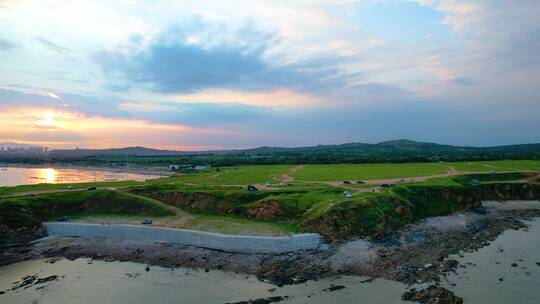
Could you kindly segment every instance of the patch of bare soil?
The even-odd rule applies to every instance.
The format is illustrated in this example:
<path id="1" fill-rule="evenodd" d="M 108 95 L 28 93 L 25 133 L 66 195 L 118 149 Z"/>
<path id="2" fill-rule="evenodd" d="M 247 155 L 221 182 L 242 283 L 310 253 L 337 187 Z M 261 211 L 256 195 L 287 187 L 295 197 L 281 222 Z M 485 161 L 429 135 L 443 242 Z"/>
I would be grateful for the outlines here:
<path id="1" fill-rule="evenodd" d="M 284 174 L 279 178 L 280 182 L 286 183 L 294 181 L 294 179 L 293 175 L 298 171 L 304 168 L 306 166 L 304 165 L 297 165 L 290 168 L 287 173 Z"/>

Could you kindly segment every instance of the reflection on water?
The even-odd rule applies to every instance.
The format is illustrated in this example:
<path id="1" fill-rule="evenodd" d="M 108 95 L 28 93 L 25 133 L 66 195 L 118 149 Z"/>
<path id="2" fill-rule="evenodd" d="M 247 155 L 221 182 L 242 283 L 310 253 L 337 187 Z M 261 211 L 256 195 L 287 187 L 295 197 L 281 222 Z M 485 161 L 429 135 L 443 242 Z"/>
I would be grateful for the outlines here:
<path id="1" fill-rule="evenodd" d="M 71 169 L 65 168 L 24 168 L 11 167 L 0 170 L 0 186 L 12 186 L 28 184 L 49 183 L 73 183 L 92 182 L 113 181 L 130 180 L 143 181 L 147 179 L 157 178 L 159 176 L 153 175 L 149 175 L 141 173 L 134 173 L 118 172 L 102 170 Z"/>
<path id="2" fill-rule="evenodd" d="M 51 168 L 45 168 L 47 169 L 43 169 L 40 171 L 44 174 L 46 182 L 47 183 L 54 183 L 56 182 L 57 172 L 55 169 Z"/>
<path id="3" fill-rule="evenodd" d="M 457 274 L 449 276 L 449 282 L 456 285 L 452 286 L 445 282 L 456 294 L 464 298 L 465 303 L 485 304 L 500 303 L 525 304 L 535 304 L 540 303 L 540 218 L 530 222 L 530 228 L 525 231 L 508 230 L 488 246 L 482 248 L 476 252 L 465 254 L 464 257 L 454 256 L 454 258 L 467 267 L 458 269 Z"/>
<path id="4" fill-rule="evenodd" d="M 23 277 L 37 274 L 39 279 L 58 274 L 59 280 L 0 294 L 0 304 L 15 303 L 163 303 L 231 303 L 275 296 L 289 296 L 283 304 L 327 303 L 403 303 L 400 298 L 406 287 L 400 283 L 379 279 L 367 283 L 363 277 L 347 276 L 311 281 L 304 284 L 279 288 L 257 280 L 254 276 L 215 271 L 194 270 L 190 269 L 153 267 L 146 273 L 144 264 L 125 262 L 107 262 L 78 259 L 74 261 L 62 260 L 52 264 L 39 260 L 22 262 L 0 268 L 0 291 L 5 291 L 14 287 Z M 540 304 L 540 221 L 535 219 L 529 231 L 508 231 L 490 245 L 476 252 L 454 257 L 467 267 L 458 269 L 457 274 L 449 276 L 449 282 L 443 281 L 443 285 L 462 297 L 465 303 Z M 346 287 L 329 293 L 328 287 L 338 285 Z"/>
<path id="5" fill-rule="evenodd" d="M 375 280 L 369 283 L 363 282 L 365 278 L 353 276 L 312 281 L 299 285 L 287 286 L 280 288 L 260 281 L 253 276 L 217 271 L 208 272 L 182 268 L 173 268 L 151 267 L 149 272 L 145 272 L 145 265 L 125 262 L 109 262 L 93 261 L 90 266 L 87 260 L 79 259 L 74 261 L 62 260 L 53 264 L 46 263 L 42 260 L 28 261 L 0 268 L 0 291 L 12 288 L 14 282 L 25 276 L 37 274 L 41 278 L 57 274 L 61 278 L 57 281 L 33 286 L 27 289 L 23 288 L 0 295 L 0 304 L 21 303 L 133 303 L 165 303 L 208 304 L 231 303 L 253 299 L 277 296 L 288 296 L 287 300 L 279 303 L 295 304 L 312 303 L 404 303 L 399 298 L 405 287 L 398 283 L 382 280 Z M 342 285 L 346 288 L 333 291 L 324 291 L 333 285 Z"/>

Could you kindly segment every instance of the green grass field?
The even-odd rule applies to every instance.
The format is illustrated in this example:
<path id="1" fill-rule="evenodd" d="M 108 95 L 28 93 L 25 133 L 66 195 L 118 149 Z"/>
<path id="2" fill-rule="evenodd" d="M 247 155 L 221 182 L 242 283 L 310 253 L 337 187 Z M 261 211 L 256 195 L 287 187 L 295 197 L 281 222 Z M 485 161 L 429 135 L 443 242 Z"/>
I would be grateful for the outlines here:
<path id="1" fill-rule="evenodd" d="M 204 185 L 237 185 L 258 184 L 268 182 L 273 182 L 273 176 L 277 179 L 287 172 L 292 166 L 290 165 L 261 165 L 257 166 L 244 166 L 226 167 L 220 168 L 220 171 L 212 170 L 211 172 L 189 173 L 174 177 L 174 181 L 181 183 L 190 183 Z"/>
<path id="2" fill-rule="evenodd" d="M 540 160 L 506 160 L 504 161 L 500 161 L 482 162 L 482 164 L 487 165 L 495 166 L 495 167 L 507 170 L 521 170 L 540 171 Z"/>
<path id="3" fill-rule="evenodd" d="M 448 172 L 448 167 L 442 164 L 434 163 L 408 163 L 404 164 L 349 164 L 327 165 L 307 165 L 302 169 L 296 172 L 295 179 L 302 181 L 329 181 L 352 180 L 386 179 L 389 178 L 401 178 L 442 174 Z"/>
<path id="4" fill-rule="evenodd" d="M 501 170 L 498 168 L 494 168 L 494 166 L 490 165 L 489 162 L 483 163 L 485 162 L 446 162 L 444 163 L 440 163 L 445 165 L 454 169 L 459 172 L 488 172 L 492 171 Z"/>
<path id="5" fill-rule="evenodd" d="M 494 172 L 511 171 L 523 170 L 534 171 L 540 171 L 540 161 L 530 160 L 506 160 L 502 161 L 489 161 L 467 162 L 450 162 L 440 163 L 453 168 L 459 172 L 489 172 L 496 171 Z"/>
<path id="6" fill-rule="evenodd" d="M 459 198 L 471 196 L 473 192 L 472 179 L 479 179 L 483 185 L 497 187 L 496 183 L 516 184 L 515 192 L 523 189 L 518 187 L 525 179 L 533 177 L 534 173 L 516 171 L 540 171 L 540 161 L 526 161 L 496 161 L 441 163 L 412 163 L 307 165 L 292 174 L 295 180 L 293 184 L 280 187 L 276 185 L 294 167 L 290 165 L 268 165 L 225 167 L 207 172 L 185 174 L 143 182 L 131 181 L 71 184 L 42 184 L 0 188 L 0 223 L 15 227 L 33 225 L 42 221 L 66 215 L 75 220 L 95 222 L 106 221 L 138 224 L 143 219 L 151 218 L 167 227 L 184 228 L 235 234 L 283 234 L 299 231 L 311 231 L 312 223 L 333 226 L 332 221 L 348 227 L 351 218 L 356 219 L 352 226 L 359 235 L 369 235 L 388 228 L 393 229 L 420 217 L 447 214 L 460 207 Z M 370 180 L 430 176 L 447 173 L 450 167 L 462 172 L 485 173 L 442 177 L 414 183 L 403 183 L 391 188 L 378 189 L 373 193 L 368 188 L 378 186 L 359 184 L 344 185 L 326 182 L 348 180 Z M 249 192 L 244 185 L 272 182 L 277 187 Z M 261 206 L 276 214 L 270 217 L 249 213 Z M 67 191 L 67 185 L 71 185 L 75 189 L 84 189 L 92 185 L 102 189 L 95 191 Z M 444 196 L 446 189 L 456 195 L 452 202 Z M 33 197 L 28 193 L 32 191 L 56 191 L 57 193 L 36 193 Z M 394 214 L 404 208 L 413 212 L 414 219 L 410 213 Z M 346 198 L 344 190 L 351 192 L 352 196 Z M 499 174 L 484 174 L 493 171 Z"/>
<path id="7" fill-rule="evenodd" d="M 90 182 L 86 183 L 46 184 L 46 183 L 27 185 L 23 185 L 11 187 L 0 187 L 0 197 L 7 196 L 19 193 L 34 191 L 65 190 L 69 189 L 66 187 L 70 186 L 74 189 L 85 189 L 91 186 L 112 188 L 117 187 L 126 187 L 140 185 L 144 184 L 144 182 L 130 181 L 115 181 L 113 182 Z"/>

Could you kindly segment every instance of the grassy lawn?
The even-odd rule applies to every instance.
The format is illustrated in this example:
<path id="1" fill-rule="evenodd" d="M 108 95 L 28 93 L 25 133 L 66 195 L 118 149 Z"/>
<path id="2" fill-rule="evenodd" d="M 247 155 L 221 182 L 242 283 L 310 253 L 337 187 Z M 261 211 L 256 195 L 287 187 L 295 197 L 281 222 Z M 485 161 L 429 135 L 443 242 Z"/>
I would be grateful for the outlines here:
<path id="1" fill-rule="evenodd" d="M 98 215 L 133 216 L 152 216 L 157 217 L 170 216 L 174 216 L 174 213 L 162 207 L 143 199 L 136 198 L 116 191 L 104 190 L 61 192 L 56 193 L 42 194 L 31 197 L 13 197 L 0 199 L 0 223 L 15 227 L 19 225 L 26 225 L 39 222 L 40 221 L 53 220 L 60 216 L 79 217 Z"/>
<path id="2" fill-rule="evenodd" d="M 460 172 L 488 172 L 496 170 L 498 170 L 488 164 L 491 162 L 444 162 L 446 163 L 441 163 L 443 164 L 453 168 L 457 171 Z"/>
<path id="3" fill-rule="evenodd" d="M 294 175 L 295 179 L 302 181 L 328 181 L 351 180 L 388 179 L 386 178 L 402 178 L 420 176 L 426 176 L 446 173 L 449 168 L 445 165 L 436 163 L 407 163 L 403 164 L 347 164 L 325 165 L 307 165 Z"/>
<path id="4" fill-rule="evenodd" d="M 61 190 L 67 190 L 67 186 L 72 186 L 73 189 L 85 189 L 91 186 L 102 187 L 124 187 L 135 186 L 144 184 L 144 182 L 130 181 L 115 181 L 113 182 L 99 182 L 79 183 L 57 184 L 48 184 L 46 183 L 29 185 L 25 185 L 10 187 L 0 187 L 0 196 L 7 196 L 18 193 L 36 191 Z"/>
<path id="5" fill-rule="evenodd" d="M 222 216 L 216 215 L 196 214 L 194 219 L 187 223 L 185 228 L 189 229 L 205 231 L 228 234 L 253 235 L 281 235 L 298 232 L 299 229 L 297 225 L 284 223 L 280 224 L 276 223 L 251 220 L 242 217 L 234 216 Z"/>
<path id="6" fill-rule="evenodd" d="M 505 160 L 501 161 L 490 161 L 468 162 L 446 162 L 442 164 L 452 167 L 458 171 L 463 172 L 489 172 L 494 171 L 498 172 L 503 171 L 528 170 L 535 171 L 540 171 L 540 161 L 530 160 Z"/>
<path id="7" fill-rule="evenodd" d="M 322 182 L 348 180 L 352 181 L 429 176 L 446 173 L 450 167 L 462 172 L 468 171 L 482 173 L 524 170 L 540 171 L 540 161 L 483 161 L 481 162 L 374 164 L 307 165 L 293 174 L 296 180 L 292 186 L 278 187 L 272 190 L 248 191 L 244 185 L 270 182 L 275 184 L 291 169 L 292 165 L 267 165 L 227 167 L 207 172 L 187 174 L 143 182 L 127 181 L 69 184 L 41 184 L 0 188 L 0 223 L 11 227 L 30 226 L 46 220 L 54 220 L 61 216 L 68 216 L 70 220 L 96 223 L 105 222 L 138 224 L 145 219 L 154 219 L 154 226 L 181 228 L 232 234 L 267 235 L 280 235 L 302 231 L 312 231 L 312 227 L 325 227 L 321 232 L 338 227 L 351 227 L 360 235 L 369 235 L 385 229 L 394 229 L 421 217 L 448 214 L 460 209 L 464 197 L 471 197 L 473 193 L 472 179 L 479 179 L 483 185 L 496 187 L 498 182 L 515 183 L 518 191 L 519 183 L 535 174 L 526 172 L 449 176 L 420 183 L 405 183 L 373 193 L 369 191 L 360 192 L 356 189 L 376 187 L 376 185 L 355 184 L 334 186 Z M 18 193 L 59 190 L 59 192 L 13 197 L 8 196 Z M 66 191 L 70 184 L 75 189 L 85 189 L 90 186 L 102 188 L 94 191 Z M 275 215 L 260 214 L 257 209 L 262 206 Z M 353 197 L 345 197 L 344 190 L 352 192 Z M 449 199 L 446 195 L 451 192 L 454 197 Z M 115 191 L 104 188 L 123 188 Z"/>
<path id="8" fill-rule="evenodd" d="M 517 170 L 515 169 L 521 170 L 540 171 L 540 160 L 504 160 L 506 161 L 501 161 L 483 162 L 483 164 L 488 164 L 502 169 L 509 170 Z"/>
<path id="9" fill-rule="evenodd" d="M 190 173 L 174 177 L 170 180 L 180 183 L 188 183 L 204 185 L 237 185 L 258 184 L 268 182 L 273 182 L 273 176 L 277 179 L 287 172 L 292 166 L 290 165 L 261 165 L 257 166 L 237 166 L 220 168 L 220 171 L 213 170 L 210 172 L 194 173 Z M 155 181 L 159 183 L 163 181 Z"/>
<path id="10" fill-rule="evenodd" d="M 174 228 L 204 231 L 227 234 L 248 235 L 283 235 L 298 232 L 298 226 L 294 224 L 266 222 L 251 220 L 241 217 L 198 214 L 190 214 L 193 218 L 186 223 L 179 225 L 167 226 Z M 129 224 L 140 225 L 143 220 L 150 219 L 155 222 L 148 227 L 161 227 L 163 222 L 173 222 L 178 218 L 174 216 L 155 216 L 111 214 L 74 214 L 69 216 L 69 222 L 101 224 L 99 223 L 122 224 Z"/>

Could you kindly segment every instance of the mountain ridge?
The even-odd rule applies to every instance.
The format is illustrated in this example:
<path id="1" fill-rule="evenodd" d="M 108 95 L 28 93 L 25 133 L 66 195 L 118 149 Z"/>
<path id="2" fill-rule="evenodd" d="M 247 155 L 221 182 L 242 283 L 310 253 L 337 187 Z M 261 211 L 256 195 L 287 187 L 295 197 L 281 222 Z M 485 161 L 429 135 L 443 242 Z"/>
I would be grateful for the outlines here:
<path id="1" fill-rule="evenodd" d="M 227 155 L 243 155 L 285 153 L 309 153 L 340 152 L 374 153 L 417 152 L 424 154 L 428 154 L 449 152 L 506 151 L 525 152 L 523 151 L 540 152 L 540 143 L 533 143 L 484 147 L 466 146 L 458 146 L 443 144 L 416 141 L 405 139 L 398 139 L 374 143 L 376 144 L 357 142 L 348 143 L 294 147 L 281 147 L 263 146 L 245 149 L 194 151 L 163 150 L 139 146 L 118 148 L 102 149 L 77 149 L 51 150 L 48 154 L 53 156 L 68 155 L 92 156 L 105 155 L 152 156 L 198 155 L 204 154 Z"/>

